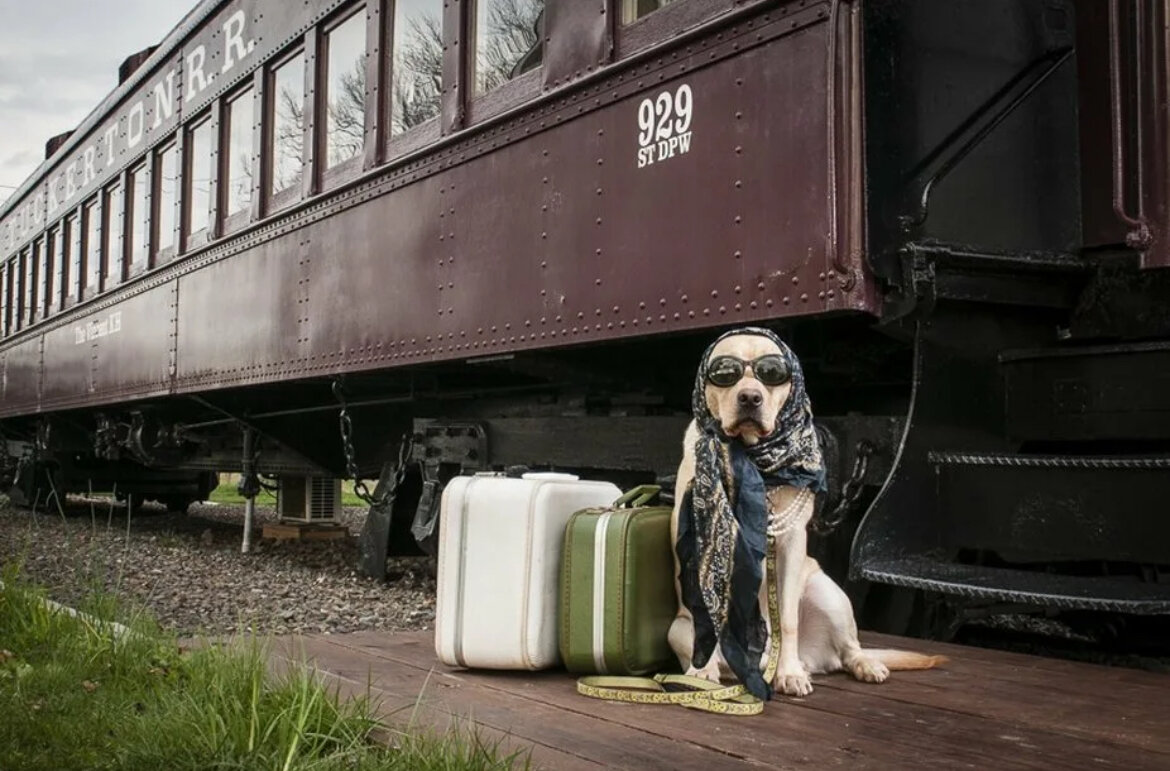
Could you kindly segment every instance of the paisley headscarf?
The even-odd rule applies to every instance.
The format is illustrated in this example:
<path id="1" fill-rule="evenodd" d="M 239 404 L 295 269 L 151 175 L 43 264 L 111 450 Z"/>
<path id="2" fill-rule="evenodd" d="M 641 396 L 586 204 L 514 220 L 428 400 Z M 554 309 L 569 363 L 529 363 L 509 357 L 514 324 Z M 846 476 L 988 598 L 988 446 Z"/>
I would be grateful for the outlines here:
<path id="1" fill-rule="evenodd" d="M 708 661 L 717 641 L 729 666 L 750 692 L 762 699 L 770 698 L 771 688 L 758 669 L 768 633 L 757 599 L 763 575 L 768 514 L 766 489 L 783 485 L 808 488 L 815 492 L 824 491 L 826 476 L 799 359 L 772 331 L 754 326 L 730 330 L 718 338 L 704 351 L 694 384 L 691 408 L 700 433 L 695 448 L 695 476 L 682 501 L 676 550 L 681 564 L 680 579 L 684 602 L 695 621 L 694 666 L 702 668 Z M 710 412 L 705 395 L 708 362 L 717 343 L 733 335 L 759 335 L 775 343 L 789 368 L 791 389 L 772 433 L 751 446 L 724 435 L 719 419 Z"/>

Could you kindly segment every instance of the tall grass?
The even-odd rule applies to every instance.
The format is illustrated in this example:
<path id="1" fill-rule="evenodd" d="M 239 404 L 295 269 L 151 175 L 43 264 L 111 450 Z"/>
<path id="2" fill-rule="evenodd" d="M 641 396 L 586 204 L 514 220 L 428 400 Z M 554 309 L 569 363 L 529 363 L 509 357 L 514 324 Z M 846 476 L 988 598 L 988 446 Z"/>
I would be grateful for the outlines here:
<path id="1" fill-rule="evenodd" d="M 159 629 L 144 613 L 127 613 L 111 595 L 97 593 L 86 603 L 87 615 L 75 616 L 52 609 L 41 590 L 25 582 L 14 567 L 4 568 L 0 600 L 0 769 L 150 769 L 322 769 L 507 769 L 524 760 L 518 755 L 502 756 L 497 745 L 486 744 L 463 731 L 439 736 L 381 729 L 368 696 L 345 700 L 309 669 L 293 665 L 273 675 L 265 643 L 242 637 L 225 646 L 205 645 L 182 652 L 174 637 Z M 115 616 L 127 621 L 127 629 L 111 624 Z M 387 744 L 371 741 L 377 730 Z"/>

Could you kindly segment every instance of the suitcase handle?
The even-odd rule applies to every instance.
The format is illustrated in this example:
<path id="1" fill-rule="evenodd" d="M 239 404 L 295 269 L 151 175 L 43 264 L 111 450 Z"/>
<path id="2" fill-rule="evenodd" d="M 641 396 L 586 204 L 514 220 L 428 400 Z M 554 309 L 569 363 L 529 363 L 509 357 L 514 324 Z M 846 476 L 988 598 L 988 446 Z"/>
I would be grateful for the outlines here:
<path id="1" fill-rule="evenodd" d="M 654 498 L 661 491 L 660 485 L 646 484 L 634 488 L 626 492 L 617 499 L 614 503 L 614 508 L 620 508 L 627 504 L 633 507 L 638 507 L 644 505 Z"/>

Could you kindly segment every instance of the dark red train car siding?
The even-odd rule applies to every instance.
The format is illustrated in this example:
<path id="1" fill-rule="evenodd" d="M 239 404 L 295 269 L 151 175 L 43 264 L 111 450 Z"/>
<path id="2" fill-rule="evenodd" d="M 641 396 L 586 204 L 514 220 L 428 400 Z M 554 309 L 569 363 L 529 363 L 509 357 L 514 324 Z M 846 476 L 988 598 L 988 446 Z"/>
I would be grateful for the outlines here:
<path id="1" fill-rule="evenodd" d="M 834 311 L 873 312 L 878 301 L 861 259 L 860 116 L 856 104 L 857 27 L 850 13 L 832 14 L 828 3 L 764 13 L 634 65 L 617 65 L 608 76 L 483 131 L 470 130 L 466 139 L 408 167 L 391 170 L 250 234 L 215 246 L 128 288 L 94 312 L 69 319 L 70 333 L 48 332 L 45 371 L 71 373 L 42 392 L 28 380 L 6 379 L 2 415 L 248 383 L 273 383 L 309 374 L 375 368 Z M 638 105 L 686 84 L 694 98 L 687 152 L 638 169 Z M 104 320 L 120 312 L 120 330 L 77 344 L 75 328 Z M 5 363 L 10 371 L 16 360 L 40 359 L 36 337 L 13 347 Z"/>

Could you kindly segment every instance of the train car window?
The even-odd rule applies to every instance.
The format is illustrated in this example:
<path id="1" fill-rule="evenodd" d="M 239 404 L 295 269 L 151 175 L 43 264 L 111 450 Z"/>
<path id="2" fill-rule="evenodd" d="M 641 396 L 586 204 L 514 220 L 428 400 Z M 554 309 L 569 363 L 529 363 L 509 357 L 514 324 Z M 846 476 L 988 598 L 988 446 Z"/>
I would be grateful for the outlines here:
<path id="1" fill-rule="evenodd" d="M 269 193 L 276 208 L 276 195 L 287 190 L 299 190 L 304 163 L 305 95 L 305 57 L 303 51 L 299 51 L 272 70 L 269 76 L 268 102 L 264 124 L 271 133 L 266 144 L 268 151 L 267 161 L 270 177 Z M 287 203 L 286 197 L 282 197 L 279 206 Z"/>
<path id="2" fill-rule="evenodd" d="M 474 82 L 476 95 L 492 90 L 534 66 L 541 39 L 541 28 L 543 21 L 544 0 L 478 0 L 475 5 L 474 26 L 475 35 Z"/>
<path id="3" fill-rule="evenodd" d="M 123 257 L 124 211 L 121 183 L 115 183 L 106 189 L 103 208 L 104 214 L 103 271 L 101 283 L 104 289 L 110 289 L 123 281 Z"/>
<path id="4" fill-rule="evenodd" d="M 675 1 L 676 0 L 622 0 L 622 23 L 629 23 L 638 19 L 658 9 Z"/>
<path id="5" fill-rule="evenodd" d="M 17 272 L 13 278 L 14 291 L 13 296 L 13 331 L 18 331 L 26 326 L 25 321 L 25 312 L 26 304 L 25 297 L 27 290 L 27 280 L 26 276 L 29 257 L 27 249 L 24 249 L 14 263 Z"/>
<path id="6" fill-rule="evenodd" d="M 209 116 L 198 123 L 188 131 L 186 146 L 187 151 L 184 200 L 187 238 L 208 228 L 211 197 L 211 186 L 213 166 L 212 124 Z"/>
<path id="7" fill-rule="evenodd" d="M 0 264 L 0 335 L 4 336 L 8 336 L 10 332 L 10 297 L 11 293 L 10 286 L 10 263 Z"/>
<path id="8" fill-rule="evenodd" d="M 67 307 L 76 303 L 80 297 L 84 286 L 82 242 L 82 233 L 79 224 L 79 215 L 75 213 L 69 215 L 64 222 L 66 255 L 62 265 L 66 266 L 62 274 L 62 285 L 63 307 Z"/>
<path id="9" fill-rule="evenodd" d="M 326 60 L 327 64 L 325 84 L 326 136 L 326 168 L 332 168 L 360 154 L 363 148 L 365 129 L 365 89 L 366 27 L 364 11 L 358 10 L 325 34 Z"/>
<path id="10" fill-rule="evenodd" d="M 43 308 L 46 318 L 59 308 L 61 286 L 60 277 L 61 272 L 66 269 L 63 258 L 63 251 L 64 242 L 63 233 L 60 227 L 55 227 L 48 232 L 46 244 L 46 253 L 42 263 L 43 267 L 42 285 L 43 289 Z"/>
<path id="11" fill-rule="evenodd" d="M 25 288 L 25 300 L 26 320 L 29 325 L 35 323 L 39 317 L 38 308 L 38 292 L 41 270 L 40 263 L 43 252 L 40 240 L 38 240 L 33 242 L 31 249 L 26 259 Z"/>
<path id="12" fill-rule="evenodd" d="M 175 240 L 175 216 L 179 182 L 178 175 L 178 153 L 176 145 L 172 143 L 155 154 L 153 181 L 154 222 L 155 226 L 152 251 L 155 258 L 154 265 L 172 257 Z"/>
<path id="13" fill-rule="evenodd" d="M 391 89 L 391 135 L 396 135 L 439 115 L 442 84 L 442 18 L 443 0 L 400 0 L 395 5 L 393 27 Z"/>
<path id="14" fill-rule="evenodd" d="M 147 197 L 148 185 L 148 176 L 147 165 L 144 163 L 132 169 L 129 174 L 127 186 L 127 212 L 130 225 L 126 277 L 138 275 L 145 269 L 148 251 L 147 235 L 149 231 L 149 206 Z"/>
<path id="15" fill-rule="evenodd" d="M 228 217 L 247 209 L 252 202 L 253 172 L 254 90 L 250 86 L 231 99 L 224 112 L 227 119 L 224 135 L 227 143 L 226 165 L 224 179 L 226 186 L 226 213 Z"/>
<path id="16" fill-rule="evenodd" d="M 101 290 L 102 269 L 101 246 L 101 215 L 98 199 L 95 198 L 85 204 L 83 211 L 83 234 L 84 274 L 82 297 L 98 294 Z"/>

